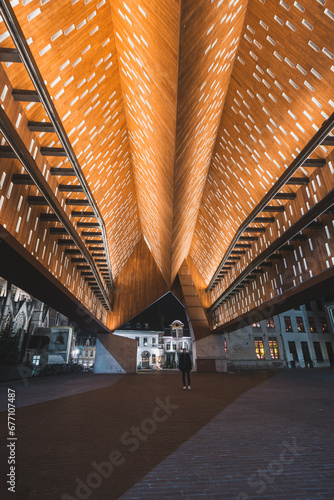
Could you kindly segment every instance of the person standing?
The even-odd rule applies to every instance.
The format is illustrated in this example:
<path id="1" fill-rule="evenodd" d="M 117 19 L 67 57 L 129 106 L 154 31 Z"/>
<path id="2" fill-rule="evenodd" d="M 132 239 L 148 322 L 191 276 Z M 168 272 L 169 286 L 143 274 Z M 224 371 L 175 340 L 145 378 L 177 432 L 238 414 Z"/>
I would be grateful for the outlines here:
<path id="1" fill-rule="evenodd" d="M 179 358 L 179 369 L 182 373 L 182 378 L 184 387 L 182 388 L 186 390 L 186 385 L 185 376 L 187 373 L 188 387 L 189 391 L 191 389 L 190 382 L 190 372 L 192 368 L 192 362 L 189 353 L 187 353 L 185 348 L 183 348 L 183 352 L 181 354 Z"/>

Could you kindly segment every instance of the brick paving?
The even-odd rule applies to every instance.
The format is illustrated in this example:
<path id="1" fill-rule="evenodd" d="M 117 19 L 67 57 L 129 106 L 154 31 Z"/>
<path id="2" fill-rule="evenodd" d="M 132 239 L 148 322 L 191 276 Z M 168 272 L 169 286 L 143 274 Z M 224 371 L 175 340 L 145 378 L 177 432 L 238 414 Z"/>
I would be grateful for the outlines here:
<path id="1" fill-rule="evenodd" d="M 232 374 L 193 374 L 191 391 L 182 390 L 180 373 L 162 372 L 150 374 L 95 376 L 64 376 L 35 380 L 27 385 L 17 385 L 17 481 L 15 494 L 6 493 L 6 485 L 1 483 L 1 498 L 51 500 L 56 499 L 67 500 L 216 499 L 290 499 L 317 500 L 334 498 L 334 448 L 333 399 L 334 370 L 289 370 L 282 372 L 244 372 Z M 1 443 L 6 439 L 6 411 L 0 414 Z M 6 446 L 1 445 L 1 471 L 7 471 Z M 4 392 L 11 383 L 0 385 L 1 402 L 5 396 Z"/>
<path id="2" fill-rule="evenodd" d="M 270 499 L 307 500 L 334 499 L 334 399 L 333 394 L 334 370 L 304 370 L 300 371 L 286 371 L 244 393 L 163 461 L 133 487 L 121 496 L 119 500 L 138 500 L 147 498 L 182 499 L 230 499 L 243 500 L 257 498 L 264 500 Z"/>

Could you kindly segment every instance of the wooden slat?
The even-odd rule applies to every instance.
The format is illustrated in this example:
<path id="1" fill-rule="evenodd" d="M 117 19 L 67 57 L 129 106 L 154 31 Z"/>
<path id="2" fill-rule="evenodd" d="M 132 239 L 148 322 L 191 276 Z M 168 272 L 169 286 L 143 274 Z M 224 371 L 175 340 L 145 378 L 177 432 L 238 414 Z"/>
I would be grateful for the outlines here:
<path id="1" fill-rule="evenodd" d="M 16 156 L 14 152 L 10 146 L 0 146 L 0 158 L 16 158 Z"/>
<path id="2" fill-rule="evenodd" d="M 67 198 L 66 201 L 66 205 L 75 206 L 89 206 L 89 201 L 85 199 L 77 199 Z"/>
<path id="3" fill-rule="evenodd" d="M 0 51 L 0 60 L 1 62 L 14 63 L 20 63 L 21 59 L 19 55 L 18 50 L 14 48 L 2 48 L 1 46 Z"/>
<path id="4" fill-rule="evenodd" d="M 71 168 L 59 168 L 51 167 L 50 171 L 51 175 L 58 176 L 67 176 L 76 177 L 76 175 L 75 171 Z"/>
<path id="5" fill-rule="evenodd" d="M 39 205 L 43 206 L 44 205 L 48 205 L 48 204 L 43 196 L 28 196 L 28 198 L 27 200 L 29 205 Z"/>
<path id="6" fill-rule="evenodd" d="M 82 186 L 78 185 L 70 185 L 60 184 L 59 187 L 59 191 L 62 192 L 83 192 L 83 190 Z"/>
<path id="7" fill-rule="evenodd" d="M 40 151 L 43 156 L 58 157 L 62 157 L 66 156 L 66 154 L 64 148 L 58 147 L 41 147 Z"/>
<path id="8" fill-rule="evenodd" d="M 56 214 L 50 213 L 41 213 L 39 217 L 40 220 L 43 221 L 59 221 L 59 220 Z"/>
<path id="9" fill-rule="evenodd" d="M 13 97 L 15 101 L 24 102 L 40 102 L 40 98 L 36 90 L 13 89 L 12 94 Z"/>
<path id="10" fill-rule="evenodd" d="M 54 133 L 55 131 L 53 124 L 49 122 L 41 122 L 29 121 L 28 123 L 28 127 L 30 131 L 37 132 L 49 132 Z"/>
<path id="11" fill-rule="evenodd" d="M 29 174 L 13 174 L 11 179 L 13 184 L 20 185 L 34 185 L 34 182 Z"/>
<path id="12" fill-rule="evenodd" d="M 309 182 L 309 178 L 307 177 L 291 177 L 287 182 L 288 185 L 307 185 Z"/>
<path id="13" fill-rule="evenodd" d="M 85 217 L 89 217 L 96 218 L 96 216 L 93 211 L 75 211 L 75 210 L 71 212 L 71 216 L 74 217 L 81 217 L 79 218 Z"/>

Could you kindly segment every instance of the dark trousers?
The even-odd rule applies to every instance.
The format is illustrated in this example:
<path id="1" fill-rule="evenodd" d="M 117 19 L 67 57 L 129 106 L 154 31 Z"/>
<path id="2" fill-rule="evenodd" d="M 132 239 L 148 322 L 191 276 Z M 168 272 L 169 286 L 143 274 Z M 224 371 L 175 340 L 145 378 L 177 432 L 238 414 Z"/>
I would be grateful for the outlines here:
<path id="1" fill-rule="evenodd" d="M 185 374 L 187 374 L 188 384 L 189 387 L 190 385 L 190 371 L 182 371 L 182 378 L 184 387 L 186 385 L 185 378 Z"/>

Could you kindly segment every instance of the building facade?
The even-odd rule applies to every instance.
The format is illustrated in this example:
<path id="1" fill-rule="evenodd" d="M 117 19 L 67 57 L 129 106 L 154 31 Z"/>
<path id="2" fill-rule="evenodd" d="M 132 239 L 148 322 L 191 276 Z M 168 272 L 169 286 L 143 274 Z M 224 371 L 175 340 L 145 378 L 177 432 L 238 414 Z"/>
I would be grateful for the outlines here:
<path id="1" fill-rule="evenodd" d="M 85 368 L 93 368 L 95 360 L 96 352 L 96 338 L 91 336 L 85 337 L 77 336 L 74 341 L 72 346 L 71 353 L 72 362 L 81 365 Z"/>
<path id="2" fill-rule="evenodd" d="M 322 300 L 317 300 L 285 312 L 281 314 L 246 327 L 242 329 L 223 335 L 228 370 L 283 368 L 305 368 L 312 367 L 317 368 L 333 366 L 334 362 L 333 310 L 334 306 L 326 306 Z"/>
<path id="3" fill-rule="evenodd" d="M 137 329 L 130 329 L 131 323 L 127 323 L 125 329 L 116 330 L 114 333 L 121 336 L 131 338 L 136 340 L 138 345 L 137 352 L 137 369 L 150 369 L 173 368 L 177 368 L 178 364 L 178 357 L 184 347 L 191 353 L 191 338 L 188 330 L 184 330 L 184 324 L 178 320 L 174 320 L 169 327 L 163 328 L 156 326 L 154 330 L 154 324 L 136 322 Z M 140 329 L 144 326 L 144 330 Z"/>
<path id="4" fill-rule="evenodd" d="M 164 356 L 164 366 L 167 368 L 177 368 L 178 364 L 178 358 L 184 348 L 192 355 L 192 340 L 190 336 L 189 330 L 185 329 L 185 325 L 179 320 L 174 320 L 169 327 L 170 328 L 166 328 L 163 338 Z"/>

